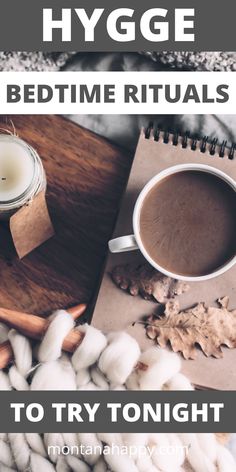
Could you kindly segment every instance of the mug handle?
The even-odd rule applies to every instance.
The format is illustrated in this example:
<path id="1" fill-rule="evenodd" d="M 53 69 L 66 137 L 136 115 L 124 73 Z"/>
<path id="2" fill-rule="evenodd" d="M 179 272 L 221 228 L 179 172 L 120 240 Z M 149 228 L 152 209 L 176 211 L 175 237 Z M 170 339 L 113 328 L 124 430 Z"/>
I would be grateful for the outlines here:
<path id="1" fill-rule="evenodd" d="M 108 244 L 110 252 L 114 253 L 118 253 L 131 251 L 139 249 L 134 235 L 127 235 L 110 240 Z"/>

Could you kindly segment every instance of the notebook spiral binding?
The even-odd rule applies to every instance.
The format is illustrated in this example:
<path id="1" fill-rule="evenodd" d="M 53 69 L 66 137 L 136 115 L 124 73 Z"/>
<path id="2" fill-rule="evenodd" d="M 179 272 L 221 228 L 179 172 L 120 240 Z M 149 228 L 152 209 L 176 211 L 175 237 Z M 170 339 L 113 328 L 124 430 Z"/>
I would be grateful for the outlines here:
<path id="1" fill-rule="evenodd" d="M 180 145 L 184 148 L 190 147 L 194 151 L 198 148 L 203 154 L 208 150 L 211 156 L 217 155 L 222 158 L 226 157 L 231 160 L 235 159 L 236 144 L 234 141 L 229 148 L 225 139 L 220 144 L 216 138 L 209 140 L 208 135 L 201 138 L 197 137 L 192 137 L 188 131 L 184 135 L 176 131 L 172 132 L 170 131 L 164 130 L 158 127 L 154 127 L 154 125 L 151 121 L 147 127 L 144 132 L 146 140 L 153 137 L 154 141 L 158 141 L 162 137 L 164 143 L 171 143 L 175 146 Z"/>

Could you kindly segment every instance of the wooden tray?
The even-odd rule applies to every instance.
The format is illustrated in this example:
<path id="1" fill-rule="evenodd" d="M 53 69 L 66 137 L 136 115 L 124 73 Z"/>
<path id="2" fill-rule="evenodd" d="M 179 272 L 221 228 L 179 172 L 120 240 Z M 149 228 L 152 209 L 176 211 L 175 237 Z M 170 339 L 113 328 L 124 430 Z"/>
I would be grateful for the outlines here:
<path id="1" fill-rule="evenodd" d="M 64 118 L 56 116 L 0 116 L 0 127 L 11 129 L 10 119 L 13 121 L 17 134 L 32 145 L 37 150 L 43 161 L 48 181 L 47 200 L 56 235 L 22 260 L 17 258 L 7 227 L 0 223 L 0 306 L 45 315 L 57 308 L 70 306 L 79 302 L 88 302 L 94 294 L 103 264 L 108 240 L 112 233 L 121 195 L 125 185 L 132 159 L 131 155 L 123 149 L 119 148 L 100 137 L 80 127 Z"/>

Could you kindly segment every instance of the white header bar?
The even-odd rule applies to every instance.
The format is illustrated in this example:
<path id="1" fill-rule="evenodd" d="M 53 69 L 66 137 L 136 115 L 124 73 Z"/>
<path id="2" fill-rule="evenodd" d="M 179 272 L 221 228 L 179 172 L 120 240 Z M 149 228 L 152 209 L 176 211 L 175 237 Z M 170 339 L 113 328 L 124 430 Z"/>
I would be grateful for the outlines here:
<path id="1" fill-rule="evenodd" d="M 154 115 L 163 114 L 236 114 L 236 72 L 230 72 L 45 72 L 0 72 L 0 114 L 150 114 Z"/>

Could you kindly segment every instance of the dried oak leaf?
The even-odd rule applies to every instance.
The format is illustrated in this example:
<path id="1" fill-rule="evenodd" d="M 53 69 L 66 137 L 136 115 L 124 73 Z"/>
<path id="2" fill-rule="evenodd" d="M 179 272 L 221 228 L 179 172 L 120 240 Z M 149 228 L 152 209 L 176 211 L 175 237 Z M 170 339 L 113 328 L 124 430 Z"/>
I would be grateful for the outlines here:
<path id="1" fill-rule="evenodd" d="M 155 300 L 161 303 L 166 303 L 166 301 L 175 297 L 187 291 L 190 287 L 184 282 L 175 280 L 162 274 L 156 270 L 150 265 L 147 263 L 135 266 L 129 264 L 119 265 L 114 268 L 111 273 L 111 277 L 113 281 L 119 288 L 128 292 L 133 296 L 141 295 L 145 300 Z"/>
<path id="2" fill-rule="evenodd" d="M 212 356 L 216 358 L 224 357 L 221 346 L 224 345 L 230 348 L 236 348 L 236 310 L 228 311 L 228 304 L 229 300 L 227 296 L 218 300 L 219 307 L 207 307 L 204 303 L 200 303 L 194 307 L 180 312 L 179 302 L 175 301 L 169 301 L 166 305 L 164 315 L 158 318 L 153 316 L 148 318 L 148 323 L 146 330 L 148 337 L 156 340 L 161 347 L 166 347 L 169 342 L 174 352 L 182 352 L 185 359 L 195 359 L 197 355 L 197 346 L 199 346 L 207 357 Z"/>

